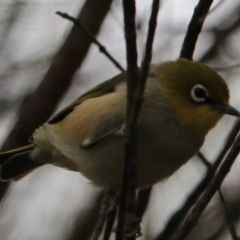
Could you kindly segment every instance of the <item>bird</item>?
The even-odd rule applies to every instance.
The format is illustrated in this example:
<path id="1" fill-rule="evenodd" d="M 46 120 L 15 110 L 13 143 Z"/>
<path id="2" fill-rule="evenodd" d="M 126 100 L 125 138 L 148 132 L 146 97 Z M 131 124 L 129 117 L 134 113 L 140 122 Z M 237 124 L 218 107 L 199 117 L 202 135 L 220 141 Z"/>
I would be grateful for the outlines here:
<path id="1" fill-rule="evenodd" d="M 136 152 L 137 188 L 141 189 L 151 186 L 168 178 L 197 153 L 201 147 L 208 132 L 214 127 L 225 113 L 239 118 L 240 114 L 236 109 L 229 105 L 229 91 L 225 80 L 212 68 L 201 63 L 183 59 L 150 65 L 150 68 L 144 93 L 144 100 L 138 121 L 138 134 Z M 0 163 L 1 167 L 0 176 L 2 181 L 21 178 L 27 172 L 43 164 L 52 164 L 70 170 L 79 172 L 91 181 L 93 185 L 118 191 L 122 184 L 124 161 L 125 123 L 127 99 L 127 72 L 123 72 L 88 91 L 58 113 L 46 123 L 36 129 L 32 136 L 32 140 L 29 145 L 8 151 L 0 153 Z"/>

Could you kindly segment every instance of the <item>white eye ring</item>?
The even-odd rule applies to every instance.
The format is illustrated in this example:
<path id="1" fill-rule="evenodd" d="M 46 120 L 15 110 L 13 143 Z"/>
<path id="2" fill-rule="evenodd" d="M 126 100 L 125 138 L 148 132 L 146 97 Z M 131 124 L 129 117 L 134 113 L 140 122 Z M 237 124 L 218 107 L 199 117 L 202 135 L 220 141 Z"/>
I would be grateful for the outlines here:
<path id="1" fill-rule="evenodd" d="M 207 89 L 203 86 L 200 84 L 198 84 L 194 86 L 193 87 L 191 90 L 191 96 L 194 101 L 198 103 L 204 102 L 209 94 L 208 93 Z"/>

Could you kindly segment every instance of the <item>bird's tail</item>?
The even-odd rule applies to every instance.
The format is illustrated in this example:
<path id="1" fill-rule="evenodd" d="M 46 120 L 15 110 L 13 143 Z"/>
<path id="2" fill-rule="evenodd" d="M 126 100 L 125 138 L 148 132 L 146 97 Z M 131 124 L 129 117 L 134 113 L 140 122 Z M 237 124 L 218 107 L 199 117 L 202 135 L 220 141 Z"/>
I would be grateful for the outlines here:
<path id="1" fill-rule="evenodd" d="M 0 153 L 0 163 L 1 167 L 0 172 L 0 177 L 2 181 L 7 181 L 18 177 L 27 171 L 28 171 L 39 166 L 43 164 L 39 163 L 38 163 L 31 160 L 29 155 L 34 148 L 35 144 L 31 144 L 26 146 L 14 149 L 6 152 Z"/>

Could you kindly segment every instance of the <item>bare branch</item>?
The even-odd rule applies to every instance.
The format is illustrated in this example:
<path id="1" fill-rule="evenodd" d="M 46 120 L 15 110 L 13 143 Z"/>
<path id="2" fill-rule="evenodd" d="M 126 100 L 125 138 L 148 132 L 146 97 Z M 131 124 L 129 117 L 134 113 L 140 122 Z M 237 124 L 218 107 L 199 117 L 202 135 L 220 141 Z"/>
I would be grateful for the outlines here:
<path id="1" fill-rule="evenodd" d="M 106 228 L 105 228 L 103 240 L 109 240 L 110 237 L 113 230 L 113 227 L 117 212 L 117 202 L 118 204 L 117 199 L 113 204 L 113 206 L 109 210 L 107 214 L 107 217 Z"/>
<path id="2" fill-rule="evenodd" d="M 208 12 L 208 16 L 218 9 L 225 1 L 226 0 L 221 0 Z"/>
<path id="3" fill-rule="evenodd" d="M 203 179 L 194 190 L 188 197 L 186 201 L 182 206 L 170 219 L 166 225 L 164 229 L 155 239 L 156 240 L 162 240 L 169 239 L 169 237 L 173 235 L 173 229 L 177 230 L 191 208 L 192 208 L 203 192 L 207 187 L 212 179 L 214 175 L 214 173 L 221 163 L 224 157 L 233 143 L 240 130 L 240 120 L 236 120 L 236 121 L 225 142 L 224 146 L 214 162 L 213 167 L 211 168 L 207 168 L 208 170 L 205 177 Z M 202 158 L 204 154 L 198 154 L 198 156 Z"/>
<path id="4" fill-rule="evenodd" d="M 100 234 L 101 234 L 103 227 L 104 223 L 106 219 L 107 212 L 109 208 L 110 201 L 110 197 L 108 192 L 105 188 L 104 195 L 104 196 L 101 202 L 101 208 L 98 217 L 97 223 L 94 229 L 93 233 L 91 237 L 91 240 L 98 240 Z"/>
<path id="5" fill-rule="evenodd" d="M 67 13 L 57 12 L 55 13 L 62 17 L 71 21 L 77 26 L 85 31 L 85 32 L 89 37 L 93 43 L 94 43 L 99 47 L 99 51 L 103 53 L 120 71 L 124 71 L 123 67 L 119 64 L 107 50 L 105 46 L 103 46 L 91 32 L 77 19 L 68 15 Z"/>
<path id="6" fill-rule="evenodd" d="M 25 145 L 35 129 L 40 125 L 47 121 L 50 116 L 63 95 L 68 89 L 71 84 L 73 75 L 83 62 L 92 42 L 82 29 L 80 32 L 78 27 L 74 26 L 63 45 L 55 56 L 49 69 L 42 81 L 34 93 L 26 97 L 20 107 L 18 120 L 9 135 L 3 146 L 3 150 L 7 150 L 14 147 Z M 90 29 L 93 34 L 97 34 L 104 19 L 110 7 L 112 0 L 108 0 L 104 1 L 100 0 L 87 0 L 78 17 L 79 20 L 84 23 L 87 28 Z M 96 9 L 98 10 L 96 15 Z"/>
<path id="7" fill-rule="evenodd" d="M 237 236 L 236 230 L 229 213 L 227 205 L 224 197 L 222 193 L 220 188 L 219 187 L 218 192 L 219 196 L 224 209 L 226 222 L 228 227 L 233 240 L 239 240 L 239 238 Z M 198 155 L 203 164 L 205 165 L 208 170 L 213 172 L 214 175 L 214 170 L 213 166 L 205 157 L 202 153 L 199 153 Z"/>
<path id="8" fill-rule="evenodd" d="M 220 167 L 215 176 L 210 183 L 198 201 L 189 214 L 181 227 L 177 233 L 172 239 L 173 240 L 181 240 L 185 239 L 198 219 L 209 202 L 213 196 L 220 187 L 223 181 L 226 176 L 239 153 L 240 149 L 240 136 L 238 136 L 236 140 L 226 158 Z"/>
<path id="9" fill-rule="evenodd" d="M 220 199 L 223 205 L 225 213 L 225 216 L 227 224 L 228 227 L 232 238 L 232 240 L 239 240 L 234 224 L 230 216 L 228 208 L 224 197 L 221 191 L 221 189 L 218 190 L 218 191 Z"/>
<path id="10" fill-rule="evenodd" d="M 217 71 L 220 71 L 225 72 L 230 71 L 236 68 L 239 68 L 240 67 L 240 63 L 235 64 L 230 66 L 218 67 L 213 68 Z"/>
<path id="11" fill-rule="evenodd" d="M 136 136 L 134 140 L 131 138 L 137 135 L 130 132 L 136 131 L 135 127 L 130 125 L 130 121 L 131 113 L 133 107 L 133 103 L 135 91 L 138 81 L 137 51 L 136 35 L 135 20 L 136 11 L 135 0 L 123 0 L 123 7 L 125 30 L 126 47 L 127 57 L 127 70 L 128 74 L 127 85 L 127 92 L 126 133 L 127 135 L 125 145 L 125 156 L 123 178 L 119 207 L 118 222 L 116 236 L 116 240 L 121 240 L 125 239 L 125 227 L 127 215 L 134 214 L 135 210 L 134 201 L 135 203 L 135 189 L 136 169 L 133 159 L 135 151 L 134 145 L 136 141 Z M 130 210 L 134 212 L 131 213 L 126 210 L 129 205 L 130 201 L 132 205 Z M 129 191 L 131 184 L 133 181 L 133 188 Z"/>
<path id="12" fill-rule="evenodd" d="M 214 169 L 213 165 L 209 162 L 202 152 L 198 152 L 197 155 L 202 163 L 207 169 L 208 171 L 212 171 L 213 175 L 214 173 Z"/>
<path id="13" fill-rule="evenodd" d="M 143 94 L 148 73 L 152 57 L 152 49 L 154 38 L 156 28 L 157 24 L 157 18 L 160 4 L 160 0 L 153 0 L 152 9 L 152 11 L 149 22 L 149 26 L 146 44 L 145 51 L 145 55 L 142 64 L 141 69 L 141 73 L 140 77 L 138 90 L 136 94 L 136 95 L 143 96 Z"/>
<path id="14" fill-rule="evenodd" d="M 188 29 L 184 40 L 179 58 L 185 58 L 191 60 L 192 60 L 194 51 L 198 37 L 201 31 L 205 19 L 213 1 L 214 0 L 199 0 L 199 2 L 195 9 L 191 20 L 188 26 Z"/>
<path id="15" fill-rule="evenodd" d="M 74 26 L 63 45 L 56 54 L 48 71 L 40 84 L 33 94 L 26 96 L 20 107 L 18 119 L 2 147 L 2 150 L 7 150 L 16 147 L 22 146 L 28 143 L 29 138 L 37 127 L 47 121 L 48 119 L 55 109 L 58 103 L 71 84 L 73 75 L 83 62 L 92 42 L 89 39 L 84 32 L 81 32 Z M 112 0 L 108 0 L 104 1 L 100 0 L 87 0 L 79 14 L 78 18 L 90 29 L 92 33 L 97 34 L 104 19 L 109 10 Z M 2 199 L 11 183 L 0 182 L 0 200 Z M 90 220 L 87 225 L 94 224 L 94 220 Z M 87 232 L 90 227 L 88 228 L 82 228 Z M 98 9 L 98 14 L 96 14 L 96 9 Z M 78 227 L 80 230 L 81 226 Z"/>
<path id="16" fill-rule="evenodd" d="M 227 38 L 231 36 L 231 34 L 239 28 L 240 24 L 240 19 L 239 14 L 240 8 L 240 4 L 235 7 L 234 9 L 228 16 L 228 17 L 222 20 L 218 25 L 218 26 L 222 26 L 222 24 L 229 20 L 229 16 L 237 16 L 237 17 L 233 23 L 227 28 L 221 29 L 218 28 L 212 29 L 213 34 L 215 39 L 212 44 L 208 51 L 201 57 L 199 61 L 201 62 L 205 62 L 209 61 L 218 55 L 218 50 L 222 44 L 226 41 Z"/>
<path id="17" fill-rule="evenodd" d="M 119 231 L 123 231 L 124 227 L 124 215 L 123 213 L 127 207 L 126 220 L 130 226 L 136 221 L 136 205 L 135 200 L 136 176 L 135 153 L 137 141 L 137 122 L 143 101 L 143 95 L 152 54 L 152 46 L 157 22 L 157 18 L 159 7 L 159 0 L 153 0 L 151 16 L 149 22 L 149 28 L 148 32 L 144 59 L 142 64 L 142 68 L 140 77 L 138 76 L 137 57 L 136 35 L 135 22 L 135 1 L 123 0 L 125 28 L 125 33 L 127 49 L 128 75 L 128 92 L 127 96 L 128 100 L 127 110 L 126 131 L 127 136 L 125 146 L 125 158 L 123 182 L 120 202 L 118 227 L 117 236 L 117 240 L 122 239 L 122 233 Z M 128 239 L 135 239 L 136 236 L 132 236 Z M 120 235 L 118 239 L 118 234 Z"/>
<path id="18" fill-rule="evenodd" d="M 214 162 L 214 168 L 217 169 L 220 164 L 234 142 L 240 130 L 240 120 L 238 119 L 237 119 L 234 124 L 229 134 L 228 135 L 224 145 L 222 149 Z"/>

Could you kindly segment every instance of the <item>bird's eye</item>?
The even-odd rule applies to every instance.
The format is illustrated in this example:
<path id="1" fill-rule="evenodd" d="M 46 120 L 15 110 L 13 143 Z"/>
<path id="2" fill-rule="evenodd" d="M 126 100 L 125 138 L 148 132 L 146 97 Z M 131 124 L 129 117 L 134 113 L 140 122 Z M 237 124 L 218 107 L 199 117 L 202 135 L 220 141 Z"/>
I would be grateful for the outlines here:
<path id="1" fill-rule="evenodd" d="M 191 90 L 191 96 L 194 101 L 198 103 L 204 102 L 206 99 L 208 95 L 208 93 L 205 87 L 199 84 L 195 85 Z"/>

